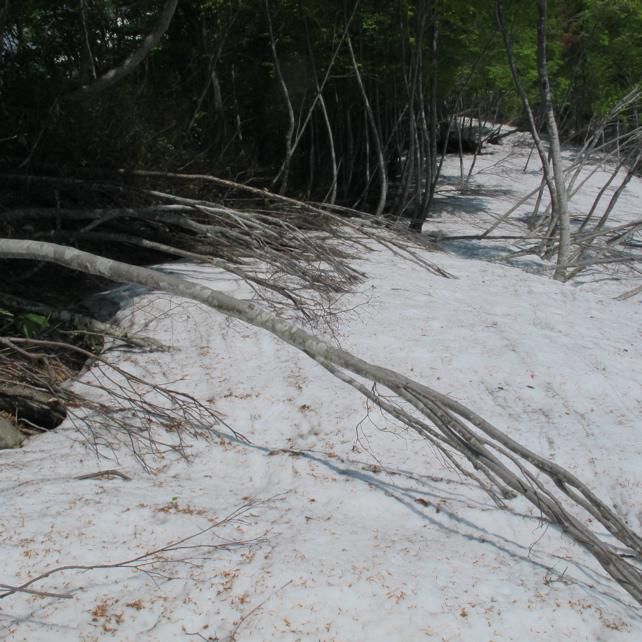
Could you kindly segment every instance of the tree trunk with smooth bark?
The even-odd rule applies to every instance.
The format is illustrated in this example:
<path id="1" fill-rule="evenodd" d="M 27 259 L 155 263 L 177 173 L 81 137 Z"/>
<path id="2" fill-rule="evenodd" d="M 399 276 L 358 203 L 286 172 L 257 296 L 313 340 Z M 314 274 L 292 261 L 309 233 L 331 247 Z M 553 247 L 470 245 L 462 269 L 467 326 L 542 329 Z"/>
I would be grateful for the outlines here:
<path id="1" fill-rule="evenodd" d="M 554 189 L 556 198 L 552 200 L 554 218 L 557 218 L 559 230 L 558 253 L 556 268 L 554 274 L 556 280 L 565 280 L 570 251 L 570 218 L 568 206 L 568 197 L 561 153 L 561 147 L 559 133 L 553 103 L 548 71 L 546 47 L 546 32 L 547 0 L 538 0 L 538 37 L 537 41 L 538 61 L 538 70 L 541 97 L 544 107 L 551 159 L 553 171 Z"/>

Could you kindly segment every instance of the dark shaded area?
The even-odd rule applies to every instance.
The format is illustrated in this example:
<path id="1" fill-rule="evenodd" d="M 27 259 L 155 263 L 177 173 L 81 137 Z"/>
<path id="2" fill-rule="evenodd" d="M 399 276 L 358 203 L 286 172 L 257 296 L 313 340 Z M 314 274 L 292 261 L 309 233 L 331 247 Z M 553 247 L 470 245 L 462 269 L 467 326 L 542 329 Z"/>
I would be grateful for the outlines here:
<path id="1" fill-rule="evenodd" d="M 472 1 L 460 3 L 300 2 L 241 0 L 181 0 L 163 37 L 117 84 L 79 99 L 79 89 L 95 86 L 107 75 L 129 63 L 157 26 L 168 0 L 90 0 L 70 3 L 63 0 L 12 0 L 0 2 L 0 237 L 51 241 L 142 266 L 173 258 L 163 245 L 238 264 L 239 255 L 250 256 L 264 245 L 241 227 L 233 230 L 236 246 L 231 252 L 225 238 L 198 232 L 200 200 L 242 207 L 277 209 L 274 202 L 227 187 L 214 187 L 201 180 L 134 176 L 132 170 L 212 175 L 308 201 L 328 202 L 374 212 L 382 203 L 384 215 L 409 217 L 411 231 L 420 232 L 428 215 L 485 210 L 482 192 L 443 199 L 437 191 L 442 153 L 479 153 L 486 144 L 499 144 L 505 133 L 477 123 L 509 121 L 521 113 L 489 3 Z M 556 3 L 550 13 L 551 72 L 566 90 L 559 109 L 561 130 L 569 138 L 582 137 L 594 116 L 642 76 L 642 53 L 637 35 L 642 32 L 642 13 L 633 7 L 595 6 L 575 1 Z M 75 337 L 72 327 L 53 327 L 26 322 L 29 307 L 2 304 L 2 295 L 80 311 L 87 296 L 110 286 L 108 281 L 31 261 L 0 261 L 0 336 Z M 534 110 L 538 109 L 534 48 L 535 21 L 532 6 L 511 8 L 512 37 L 521 50 L 519 64 Z M 290 211 L 281 222 L 312 230 L 322 221 Z M 616 134 L 635 124 L 627 112 L 614 125 Z M 71 370 L 81 366 L 71 356 L 49 355 Z M 284 240 L 278 251 L 289 251 Z"/>

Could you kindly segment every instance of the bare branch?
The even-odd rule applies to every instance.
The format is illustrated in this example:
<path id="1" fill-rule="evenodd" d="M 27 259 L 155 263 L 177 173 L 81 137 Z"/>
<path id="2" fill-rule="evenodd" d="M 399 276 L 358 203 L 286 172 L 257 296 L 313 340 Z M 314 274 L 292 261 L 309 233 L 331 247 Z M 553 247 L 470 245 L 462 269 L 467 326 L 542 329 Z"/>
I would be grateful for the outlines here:
<path id="1" fill-rule="evenodd" d="M 185 549 L 228 550 L 232 548 L 245 547 L 256 544 L 258 540 L 226 542 L 219 544 L 194 544 L 194 540 L 226 524 L 234 521 L 253 507 L 255 503 L 244 505 L 230 513 L 215 523 L 193 534 L 129 559 L 111 563 L 102 563 L 82 565 L 65 565 L 53 568 L 37 576 L 18 586 L 0 584 L 0 587 L 6 589 L 4 593 L 0 593 L 0 600 L 19 592 L 25 592 L 54 597 L 64 598 L 73 597 L 69 594 L 62 594 L 38 592 L 28 589 L 32 585 L 60 572 L 78 570 L 84 571 L 104 569 L 127 568 L 138 570 L 143 570 L 143 566 L 152 563 L 166 561 L 158 558 L 163 554 L 180 551 Z M 182 558 L 183 562 L 188 560 Z"/>
<path id="2" fill-rule="evenodd" d="M 145 37 L 139 48 L 132 53 L 118 66 L 111 69 L 92 82 L 86 84 L 66 95 L 64 99 L 70 101 L 78 101 L 98 94 L 114 86 L 132 73 L 143 61 L 151 51 L 159 42 L 168 29 L 174 15 L 179 0 L 166 0 L 161 12 L 159 20 L 154 30 Z"/>
<path id="3" fill-rule="evenodd" d="M 632 530 L 580 480 L 567 470 L 526 448 L 474 412 L 450 398 L 397 372 L 372 364 L 332 345 L 270 314 L 253 303 L 238 300 L 223 293 L 171 275 L 110 260 L 71 248 L 40 242 L 3 239 L 0 243 L 0 257 L 44 260 L 119 281 L 137 283 L 199 301 L 227 315 L 268 331 L 325 366 L 329 364 L 337 371 L 345 371 L 344 381 L 352 385 L 360 378 L 386 388 L 407 402 L 418 421 L 405 421 L 408 427 L 431 439 L 433 445 L 444 444 L 451 455 L 461 459 L 461 463 L 482 471 L 489 480 L 498 480 L 505 487 L 523 496 L 550 520 L 591 553 L 600 564 L 629 594 L 642 604 L 642 573 L 574 516 L 573 510 L 581 507 L 601 524 L 638 559 L 642 554 L 642 537 Z M 363 392 L 362 385 L 355 388 Z"/>

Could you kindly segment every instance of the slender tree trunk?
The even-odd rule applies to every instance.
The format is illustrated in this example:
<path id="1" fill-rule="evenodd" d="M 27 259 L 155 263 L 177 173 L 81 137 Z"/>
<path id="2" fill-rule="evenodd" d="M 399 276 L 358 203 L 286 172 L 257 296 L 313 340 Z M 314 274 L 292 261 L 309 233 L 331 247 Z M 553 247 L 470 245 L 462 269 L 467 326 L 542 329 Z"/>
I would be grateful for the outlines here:
<path id="1" fill-rule="evenodd" d="M 289 179 L 289 175 L 292 157 L 294 152 L 294 148 L 292 143 L 295 130 L 295 115 L 287 85 L 283 76 L 276 47 L 276 43 L 274 35 L 270 10 L 269 0 L 265 0 L 265 9 L 270 39 L 270 44 L 273 56 L 276 74 L 283 93 L 287 109 L 288 119 L 288 126 L 285 135 L 285 156 L 280 170 L 272 182 L 273 187 L 280 179 L 282 179 L 277 193 L 282 194 L 286 193 Z"/>
<path id="2" fill-rule="evenodd" d="M 299 5 L 299 10 L 303 18 L 306 36 L 306 45 L 314 79 L 316 88 L 316 93 L 315 100 L 318 100 L 328 138 L 328 142 L 331 162 L 332 182 L 330 187 L 323 200 L 331 204 L 336 202 L 338 178 L 338 170 L 334 134 L 326 103 L 323 94 L 323 90 L 328 79 L 330 70 L 338 53 L 338 49 L 342 44 L 345 37 L 345 32 L 343 34 L 323 80 L 323 86 L 319 82 L 317 68 L 310 35 L 308 21 L 304 14 L 300 0 Z M 311 109 L 315 106 L 313 102 Z M 298 143 L 298 136 L 295 145 Z M 346 28 L 350 28 L 348 23 Z"/>
<path id="3" fill-rule="evenodd" d="M 338 168 L 334 135 L 331 123 L 324 98 L 320 95 L 319 103 L 321 109 L 325 127 L 327 132 L 331 159 L 332 181 L 330 188 L 322 201 L 332 204 L 335 204 L 337 195 L 338 175 Z"/>
<path id="4" fill-rule="evenodd" d="M 323 92 L 328 81 L 333 67 L 340 51 L 358 7 L 360 1 L 356 2 L 351 14 L 345 25 L 344 30 L 335 48 L 323 78 L 320 83 L 319 81 L 311 45 L 307 20 L 303 17 L 305 27 L 308 52 L 313 71 L 316 87 L 316 93 L 308 109 L 305 117 L 295 133 L 294 114 L 288 90 L 282 75 L 276 52 L 268 1 L 266 0 L 266 9 L 273 54 L 277 72 L 288 106 L 290 127 L 286 133 L 286 154 L 282 166 L 273 181 L 273 185 L 282 179 L 279 193 L 285 194 L 291 161 L 293 155 L 300 143 L 317 105 L 321 108 L 330 141 L 333 170 L 333 182 L 329 192 L 330 202 L 334 203 L 336 199 L 337 169 L 335 148 L 333 134 L 325 102 L 323 98 Z M 301 4 L 299 1 L 299 13 L 304 14 Z"/>
<path id="5" fill-rule="evenodd" d="M 370 125 L 376 153 L 377 157 L 380 182 L 380 191 L 379 200 L 374 214 L 379 217 L 383 215 L 387 200 L 388 183 L 387 178 L 387 171 L 382 142 L 375 118 L 363 81 L 356 58 L 349 33 L 347 33 L 346 40 L 352 65 L 360 92 L 363 100 L 367 118 Z"/>
<path id="6" fill-rule="evenodd" d="M 559 230 L 558 256 L 554 279 L 564 280 L 570 251 L 570 220 L 568 208 L 568 199 L 563 166 L 561 156 L 561 149 L 548 76 L 546 53 L 546 0 L 537 0 L 538 6 L 537 45 L 538 70 L 541 95 L 545 110 L 546 126 L 549 137 L 551 160 L 550 164 L 525 90 L 520 79 L 514 58 L 510 38 L 506 24 L 501 0 L 497 0 L 496 5 L 497 20 L 503 38 L 509 65 L 515 86 L 520 96 L 528 117 L 532 137 L 540 159 L 543 173 L 551 200 L 552 217 L 554 224 Z"/>
<path id="7" fill-rule="evenodd" d="M 80 0 L 80 4 L 79 8 L 81 20 L 81 43 L 80 66 L 80 79 L 82 84 L 86 84 L 96 79 L 97 75 L 93 54 L 92 45 L 92 40 L 90 35 L 87 17 L 87 0 Z"/>
<path id="8" fill-rule="evenodd" d="M 538 62 L 538 72 L 540 83 L 540 91 L 545 111 L 546 125 L 548 134 L 556 198 L 553 202 L 554 208 L 553 212 L 558 221 L 559 229 L 559 239 L 557 263 L 554 275 L 555 280 L 565 280 L 566 270 L 570 253 L 570 218 L 568 206 L 568 197 L 561 153 L 561 148 L 558 127 L 553 105 L 547 65 L 546 38 L 547 0 L 538 0 L 538 36 L 537 40 Z"/>
<path id="9" fill-rule="evenodd" d="M 417 47 L 422 47 L 426 24 L 430 20 L 430 73 L 428 118 L 426 121 L 426 110 L 423 83 L 423 55 L 419 53 L 419 73 L 421 130 L 424 138 L 424 149 L 422 161 L 423 174 L 421 178 L 424 188 L 415 214 L 409 227 L 413 231 L 420 232 L 432 206 L 433 199 L 439 173 L 437 162 L 437 86 L 438 46 L 438 24 L 434 0 L 429 0 L 427 8 L 424 0 L 418 5 L 421 10 L 421 22 L 418 22 L 418 27 L 416 35 Z"/>
<path id="10" fill-rule="evenodd" d="M 118 66 L 111 69 L 98 78 L 66 95 L 65 99 L 71 101 L 82 100 L 88 97 L 96 95 L 110 88 L 128 76 L 140 65 L 150 52 L 159 42 L 169 27 L 173 17 L 179 0 L 166 0 L 158 22 L 153 31 L 146 36 L 140 46 Z"/>
<path id="11" fill-rule="evenodd" d="M 399 117 L 398 126 L 404 135 L 400 144 L 400 158 L 405 151 L 405 161 L 401 166 L 401 175 L 397 183 L 395 200 L 392 209 L 394 216 L 401 217 L 407 208 L 409 192 L 415 165 L 415 145 L 416 137 L 413 131 L 416 125 L 415 106 L 413 95 L 414 88 L 413 79 L 413 55 L 411 50 L 409 53 L 410 33 L 408 22 L 408 12 L 404 2 L 399 1 L 399 8 L 400 62 L 401 66 L 400 73 L 402 77 L 403 87 L 406 93 L 406 104 Z M 407 129 L 402 126 L 407 123 Z M 407 118 L 403 115 L 407 112 Z"/>

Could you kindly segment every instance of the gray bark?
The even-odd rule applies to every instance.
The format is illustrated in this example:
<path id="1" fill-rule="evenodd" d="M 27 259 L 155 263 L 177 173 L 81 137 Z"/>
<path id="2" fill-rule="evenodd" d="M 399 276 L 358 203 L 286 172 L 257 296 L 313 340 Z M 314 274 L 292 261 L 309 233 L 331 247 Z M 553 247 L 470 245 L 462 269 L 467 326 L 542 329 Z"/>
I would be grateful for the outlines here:
<path id="1" fill-rule="evenodd" d="M 534 118 L 527 95 L 520 78 L 515 62 L 510 39 L 504 17 L 502 3 L 498 0 L 496 4 L 496 13 L 499 26 L 501 31 L 512 76 L 528 117 L 531 134 L 539 156 L 545 181 L 550 195 L 553 220 L 559 227 L 558 255 L 554 278 L 558 280 L 564 280 L 570 251 L 570 224 L 568 206 L 568 199 L 558 130 L 553 106 L 547 67 L 546 48 L 546 0 L 538 0 L 537 51 L 538 72 L 540 83 L 540 92 L 544 105 L 551 158 L 550 164 Z"/>
<path id="2" fill-rule="evenodd" d="M 539 134 L 535 118 L 530 105 L 526 91 L 523 86 L 514 58 L 512 45 L 505 21 L 502 2 L 498 0 L 496 7 L 496 12 L 498 24 L 503 38 L 509 66 L 514 83 L 523 105 L 529 122 L 529 127 L 534 144 L 540 158 L 543 173 L 551 198 L 555 198 L 556 194 L 553 177 L 551 173 L 546 150 Z"/>
<path id="3" fill-rule="evenodd" d="M 540 93 L 544 105 L 553 173 L 555 197 L 552 201 L 554 217 L 558 218 L 559 232 L 559 239 L 557 263 L 553 278 L 560 280 L 565 280 L 566 274 L 566 267 L 569 261 L 570 247 L 570 219 L 568 207 L 568 197 L 561 153 L 561 148 L 558 129 L 553 104 L 548 72 L 546 46 L 546 30 L 547 0 L 538 0 L 538 71 L 540 82 Z"/>

